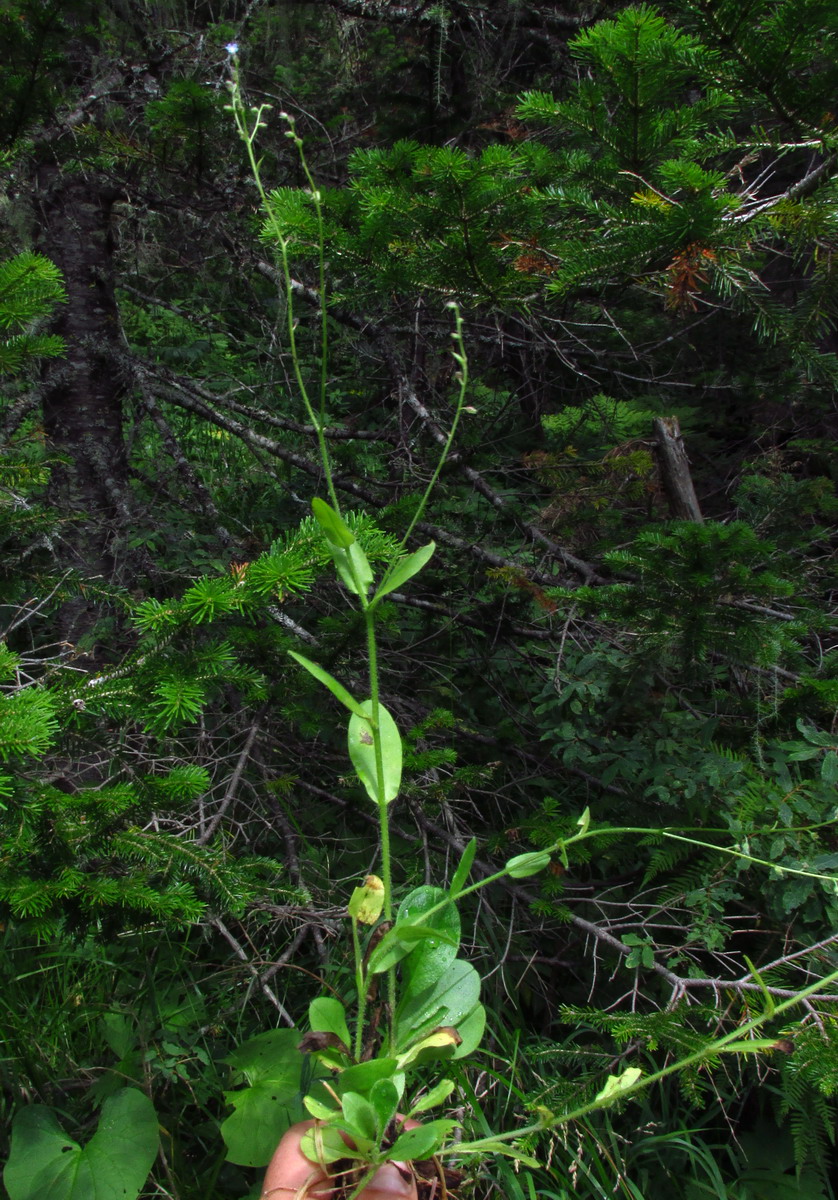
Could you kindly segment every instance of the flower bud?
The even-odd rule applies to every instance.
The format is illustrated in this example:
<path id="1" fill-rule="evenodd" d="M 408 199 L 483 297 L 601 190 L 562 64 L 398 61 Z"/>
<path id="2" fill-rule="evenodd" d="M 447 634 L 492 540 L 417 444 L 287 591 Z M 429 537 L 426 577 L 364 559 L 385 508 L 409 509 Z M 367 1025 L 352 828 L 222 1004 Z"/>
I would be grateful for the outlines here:
<path id="1" fill-rule="evenodd" d="M 361 887 L 355 888 L 347 906 L 349 915 L 362 924 L 371 925 L 377 921 L 381 914 L 384 903 L 384 884 L 378 876 L 368 875 Z"/>

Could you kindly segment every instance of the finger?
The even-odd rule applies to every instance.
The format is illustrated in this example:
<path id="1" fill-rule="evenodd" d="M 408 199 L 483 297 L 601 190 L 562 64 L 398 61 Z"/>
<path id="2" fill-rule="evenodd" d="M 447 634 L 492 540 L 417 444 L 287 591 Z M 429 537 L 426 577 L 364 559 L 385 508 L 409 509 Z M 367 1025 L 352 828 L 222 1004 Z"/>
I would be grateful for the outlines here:
<path id="1" fill-rule="evenodd" d="M 292 1200 L 305 1188 L 304 1194 L 308 1200 L 330 1200 L 333 1194 L 328 1177 L 319 1166 L 311 1162 L 303 1155 L 300 1144 L 303 1136 L 314 1124 L 314 1120 L 297 1124 L 289 1129 L 280 1141 L 267 1169 L 261 1195 L 264 1200 Z"/>
<path id="2" fill-rule="evenodd" d="M 379 1170 L 369 1184 L 359 1196 L 357 1200 L 417 1200 L 417 1189 L 413 1172 L 404 1164 L 386 1163 Z"/>

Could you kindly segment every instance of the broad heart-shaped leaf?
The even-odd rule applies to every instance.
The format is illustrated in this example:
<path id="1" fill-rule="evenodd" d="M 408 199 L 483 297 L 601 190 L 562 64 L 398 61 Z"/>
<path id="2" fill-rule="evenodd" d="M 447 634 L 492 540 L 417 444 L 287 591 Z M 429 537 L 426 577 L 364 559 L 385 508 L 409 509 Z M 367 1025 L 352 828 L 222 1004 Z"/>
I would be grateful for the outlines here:
<path id="1" fill-rule="evenodd" d="M 429 560 L 435 551 L 435 543 L 432 541 L 412 554 L 398 562 L 392 573 L 378 588 L 370 604 L 376 604 L 386 595 L 400 587 L 421 570 Z"/>
<path id="2" fill-rule="evenodd" d="M 415 991 L 410 987 L 404 992 L 396 1014 L 396 1050 L 401 1054 L 413 1043 L 439 1025 L 458 1026 L 479 1004 L 480 978 L 474 967 L 462 960 L 455 960 L 433 984 L 419 991 Z"/>
<path id="3" fill-rule="evenodd" d="M 355 542 L 354 536 L 341 517 L 331 506 L 319 498 L 313 498 L 312 503 L 312 511 L 315 518 L 329 542 L 336 547 L 347 548 Z"/>
<path id="4" fill-rule="evenodd" d="M 295 651 L 288 651 L 289 655 L 302 666 L 315 678 L 326 686 L 333 694 L 343 704 L 352 712 L 360 716 L 364 715 L 360 705 L 342 684 L 317 664 Z"/>
<path id="5" fill-rule="evenodd" d="M 242 1166 L 262 1167 L 268 1163 L 280 1138 L 290 1125 L 306 1116 L 302 1103 L 304 1057 L 296 1047 L 300 1037 L 298 1030 L 273 1030 L 248 1040 L 225 1060 L 245 1076 L 251 1086 L 225 1093 L 225 1100 L 234 1107 L 234 1112 L 222 1123 L 221 1132 L 228 1149 L 227 1160 Z"/>
<path id="6" fill-rule="evenodd" d="M 424 937 L 410 953 L 402 968 L 406 994 L 417 994 L 434 983 L 441 977 L 456 957 L 460 939 L 460 920 L 456 905 L 446 902 L 443 908 L 426 919 L 423 915 L 436 905 L 448 900 L 447 892 L 440 888 L 424 885 L 409 893 L 400 905 L 394 929 L 398 937 L 401 927 L 410 924 L 418 924 L 438 929 L 443 936 L 438 939 Z M 452 1023 L 444 1020 L 441 1024 Z"/>
<path id="7" fill-rule="evenodd" d="M 397 725 L 388 710 L 379 702 L 378 707 L 379 736 L 383 763 L 383 795 L 379 796 L 375 756 L 374 735 L 369 719 L 372 712 L 372 700 L 366 700 L 361 705 L 363 717 L 353 713 L 349 721 L 348 740 L 349 755 L 358 776 L 373 801 L 378 804 L 388 803 L 397 797 L 401 781 L 402 765 L 402 741 Z"/>
<path id="8" fill-rule="evenodd" d="M 158 1122 L 152 1102 L 138 1089 L 126 1088 L 104 1102 L 97 1130 L 84 1148 L 64 1134 L 50 1108 L 38 1105 L 25 1108 L 18 1113 L 13 1126 L 10 1155 L 4 1173 L 4 1182 L 11 1200 L 136 1200 L 146 1181 L 158 1150 Z"/>

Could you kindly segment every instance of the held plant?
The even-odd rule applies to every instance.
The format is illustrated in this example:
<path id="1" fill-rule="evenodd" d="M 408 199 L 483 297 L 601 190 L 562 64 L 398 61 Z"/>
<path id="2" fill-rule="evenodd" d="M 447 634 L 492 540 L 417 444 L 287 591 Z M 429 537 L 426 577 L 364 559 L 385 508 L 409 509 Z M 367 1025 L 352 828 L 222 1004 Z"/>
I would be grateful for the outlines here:
<path id="1" fill-rule="evenodd" d="M 753 1053 L 773 1047 L 774 1039 L 755 1036 L 764 1024 L 828 983 L 823 979 L 792 1000 L 775 1005 L 767 992 L 764 1012 L 686 1059 L 645 1077 L 634 1065 L 607 1080 L 593 1100 L 563 1115 L 541 1110 L 528 1128 L 453 1144 L 454 1119 L 424 1116 L 440 1109 L 456 1087 L 444 1064 L 470 1057 L 480 1045 L 485 1023 L 478 971 L 460 956 L 459 900 L 494 882 L 526 878 L 546 869 L 555 853 L 567 866 L 569 849 L 579 842 L 602 835 L 639 834 L 694 840 L 672 830 L 592 829 L 587 809 L 571 832 L 543 850 L 517 855 L 487 879 L 469 882 L 477 841 L 469 842 L 447 888 L 426 885 L 413 889 L 396 904 L 390 845 L 389 813 L 401 787 L 403 748 L 397 721 L 382 701 L 376 624 L 382 599 L 417 576 L 434 555 L 434 542 L 408 553 L 409 539 L 422 514 L 454 438 L 468 391 L 468 366 L 459 311 L 454 303 L 453 355 L 458 367 L 455 412 L 443 453 L 406 532 L 378 580 L 363 547 L 340 510 L 323 429 L 326 397 L 327 310 L 321 201 L 292 124 L 288 135 L 298 148 L 310 190 L 307 196 L 267 195 L 263 188 L 254 144 L 266 109 L 248 109 L 241 96 L 235 47 L 231 47 L 231 108 L 267 214 L 265 236 L 276 245 L 286 286 L 290 351 L 307 415 L 316 430 L 329 499 L 311 502 L 348 604 L 361 612 L 366 636 L 368 694 L 360 699 L 318 664 L 294 651 L 291 657 L 331 692 L 346 710 L 347 749 L 356 777 L 378 815 L 381 876 L 369 875 L 350 895 L 346 909 L 354 963 L 354 1003 L 348 1007 L 332 994 L 318 996 L 309 1003 L 309 1032 L 301 1039 L 292 1031 L 272 1031 L 245 1044 L 228 1060 L 249 1087 L 229 1094 L 235 1110 L 222 1129 L 232 1161 L 253 1166 L 265 1165 L 280 1135 L 304 1110 L 313 1120 L 299 1143 L 313 1170 L 298 1196 L 329 1179 L 349 1198 L 360 1196 L 381 1165 L 392 1160 L 409 1164 L 432 1160 L 445 1195 L 439 1157 L 507 1153 L 526 1165 L 538 1165 L 515 1142 L 623 1099 L 679 1069 L 729 1053 Z M 304 381 L 296 339 L 289 257 L 294 214 L 308 203 L 319 244 L 321 321 L 319 404 L 312 403 Z M 439 1075 L 428 1084 L 427 1063 L 437 1063 Z M 421 1069 L 423 1090 L 417 1090 L 415 1076 Z"/>

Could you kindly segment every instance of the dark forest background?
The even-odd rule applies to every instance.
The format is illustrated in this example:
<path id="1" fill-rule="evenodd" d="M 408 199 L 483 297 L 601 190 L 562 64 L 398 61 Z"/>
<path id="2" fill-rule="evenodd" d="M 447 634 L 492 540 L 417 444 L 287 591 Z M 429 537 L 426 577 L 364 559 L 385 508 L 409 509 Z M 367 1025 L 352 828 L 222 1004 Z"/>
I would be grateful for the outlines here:
<path id="1" fill-rule="evenodd" d="M 538 1105 L 572 1109 L 624 1066 L 661 1067 L 837 968 L 838 662 L 835 649 L 838 234 L 838 10 L 831 0 L 667 0 L 659 6 L 515 0 L 204 0 L 6 0 L 0 15 L 0 627 L 0 939 L 0 1148 L 21 1108 L 44 1104 L 84 1143 L 106 1098 L 140 1086 L 156 1105 L 163 1148 L 142 1196 L 226 1200 L 258 1193 L 258 1172 L 228 1162 L 220 1135 L 235 1046 L 259 1031 L 303 1022 L 313 977 L 351 993 L 352 974 L 340 928 L 347 887 L 375 867 L 374 819 L 350 772 L 333 700 L 287 656 L 298 649 L 349 682 L 364 672 L 363 632 L 336 593 L 309 509 L 323 472 L 295 379 L 327 381 L 326 434 L 342 505 L 366 516 L 365 548 L 372 559 L 407 526 L 448 434 L 457 387 L 448 301 L 459 303 L 469 364 L 469 406 L 415 542 L 437 541 L 431 565 L 382 607 L 382 695 L 410 745 L 393 831 L 399 887 L 442 879 L 475 834 L 478 871 L 556 840 L 589 806 L 594 823 L 643 830 L 604 838 L 537 878 L 491 889 L 463 915 L 489 1014 L 489 1036 L 451 1098 L 461 1120 L 479 1132 L 510 1130 Z M 828 988 L 772 1027 L 777 1050 L 684 1072 L 642 1097 L 534 1141 L 539 1172 L 487 1161 L 466 1195 L 771 1200 L 833 1198 L 838 995 Z M 289 234 L 298 355 L 290 353 L 283 272 L 228 104 L 232 43 L 248 103 L 270 105 L 257 146 L 271 214 Z M 324 367 L 319 330 L 325 277 L 329 349 Z M 320 231 L 304 164 L 323 197 Z"/>

